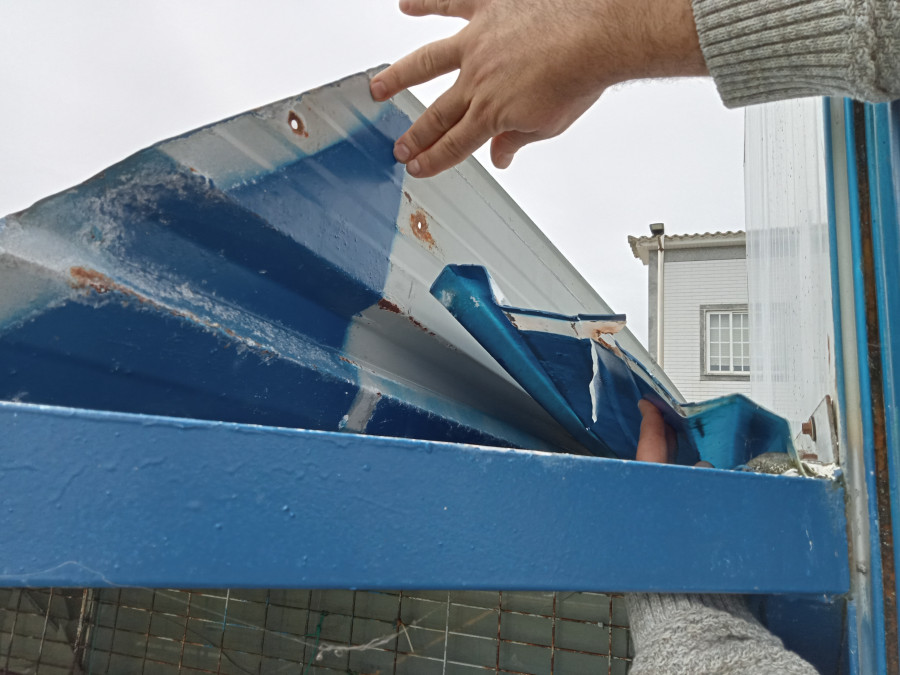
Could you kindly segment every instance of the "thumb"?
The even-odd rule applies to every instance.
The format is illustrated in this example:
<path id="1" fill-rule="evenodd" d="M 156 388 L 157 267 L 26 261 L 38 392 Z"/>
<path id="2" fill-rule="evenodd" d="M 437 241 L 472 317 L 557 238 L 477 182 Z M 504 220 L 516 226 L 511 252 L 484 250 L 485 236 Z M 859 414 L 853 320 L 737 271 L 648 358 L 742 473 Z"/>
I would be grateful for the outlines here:
<path id="1" fill-rule="evenodd" d="M 667 463 L 669 456 L 667 437 L 667 427 L 659 410 L 649 401 L 643 399 L 637 403 L 642 416 L 639 441 L 637 448 L 636 460 L 646 462 Z"/>
<path id="2" fill-rule="evenodd" d="M 537 133 L 530 133 L 515 131 L 507 131 L 496 136 L 492 139 L 491 146 L 491 155 L 492 163 L 499 169 L 504 169 L 509 167 L 517 151 L 527 144 L 543 139 L 544 137 Z"/>

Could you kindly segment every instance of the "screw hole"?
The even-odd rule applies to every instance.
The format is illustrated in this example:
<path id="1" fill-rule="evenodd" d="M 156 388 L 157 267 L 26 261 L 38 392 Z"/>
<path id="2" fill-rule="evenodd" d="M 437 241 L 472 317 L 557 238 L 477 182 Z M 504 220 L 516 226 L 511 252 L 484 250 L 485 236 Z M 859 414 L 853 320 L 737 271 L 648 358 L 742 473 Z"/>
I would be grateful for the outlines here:
<path id="1" fill-rule="evenodd" d="M 421 230 L 423 226 L 422 222 L 420 221 L 418 221 L 417 224 L 417 229 Z"/>
<path id="2" fill-rule="evenodd" d="M 303 121 L 295 112 L 291 111 L 288 116 L 288 123 L 294 133 L 308 138 L 308 134 Z"/>

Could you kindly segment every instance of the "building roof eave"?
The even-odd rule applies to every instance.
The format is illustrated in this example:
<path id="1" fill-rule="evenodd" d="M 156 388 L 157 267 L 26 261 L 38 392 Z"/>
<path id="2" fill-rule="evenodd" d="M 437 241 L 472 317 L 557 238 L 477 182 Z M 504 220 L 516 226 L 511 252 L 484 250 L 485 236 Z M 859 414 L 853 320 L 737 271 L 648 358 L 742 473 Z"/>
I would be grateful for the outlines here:
<path id="1" fill-rule="evenodd" d="M 665 248 L 672 249 L 713 248 L 728 246 L 746 246 L 746 233 L 742 231 L 726 231 L 712 233 L 665 235 Z M 644 265 L 649 265 L 650 251 L 657 249 L 658 244 L 656 236 L 628 236 L 628 242 L 635 258 L 639 258 Z"/>

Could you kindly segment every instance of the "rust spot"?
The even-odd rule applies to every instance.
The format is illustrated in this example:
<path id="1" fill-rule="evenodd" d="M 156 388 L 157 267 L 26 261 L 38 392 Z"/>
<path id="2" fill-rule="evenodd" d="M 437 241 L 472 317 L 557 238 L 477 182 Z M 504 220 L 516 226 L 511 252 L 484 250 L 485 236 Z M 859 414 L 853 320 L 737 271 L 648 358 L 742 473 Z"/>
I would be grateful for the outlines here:
<path id="1" fill-rule="evenodd" d="M 346 356 L 339 355 L 340 360 L 352 365 L 356 365 L 355 362 L 345 357 Z"/>
<path id="2" fill-rule="evenodd" d="M 598 335 L 595 341 L 598 345 L 607 350 L 615 354 L 621 358 L 624 358 L 624 356 L 619 348 L 616 346 L 607 342 Z"/>
<path id="3" fill-rule="evenodd" d="M 613 327 L 603 328 L 598 328 L 594 330 L 593 337 L 596 340 L 602 340 L 601 336 L 606 335 L 612 335 L 617 334 L 620 330 L 618 326 Z"/>
<path id="4" fill-rule="evenodd" d="M 403 193 L 406 200 L 411 202 L 412 200 L 410 195 L 408 191 L 404 191 Z"/>
<path id="5" fill-rule="evenodd" d="M 121 285 L 115 282 L 106 275 L 95 270 L 79 266 L 74 266 L 70 268 L 70 274 L 73 281 L 69 283 L 73 288 L 86 290 L 90 289 L 99 294 L 105 294 L 113 290 L 133 298 L 137 300 L 141 303 L 147 303 L 148 299 Z"/>
<path id="6" fill-rule="evenodd" d="M 427 332 L 427 328 L 414 318 L 411 316 L 407 316 L 408 320 L 415 326 L 424 332 Z"/>
<path id="7" fill-rule="evenodd" d="M 193 173 L 197 173 L 197 170 L 193 167 L 189 167 L 189 170 Z"/>
<path id="8" fill-rule="evenodd" d="M 420 240 L 427 244 L 429 248 L 434 248 L 435 242 L 429 231 L 426 213 L 422 209 L 418 209 L 414 213 L 410 215 L 410 227 L 414 235 Z"/>
<path id="9" fill-rule="evenodd" d="M 70 284 L 75 288 L 79 288 L 83 289 L 90 288 L 99 293 L 106 293 L 114 283 L 110 278 L 105 275 L 94 270 L 85 268 L 80 266 L 74 266 L 70 268 L 70 274 L 74 281 Z"/>
<path id="10" fill-rule="evenodd" d="M 399 307 L 385 298 L 382 298 L 378 303 L 379 308 L 399 314 L 402 313 Z"/>
<path id="11" fill-rule="evenodd" d="M 293 111 L 290 111 L 288 118 L 289 125 L 295 134 L 308 138 L 309 134 L 302 119 Z"/>
<path id="12" fill-rule="evenodd" d="M 275 353 L 262 347 L 259 343 L 247 338 L 241 338 L 231 329 L 222 327 L 219 323 L 201 318 L 192 313 L 168 307 L 142 295 L 114 281 L 106 275 L 96 270 L 79 266 L 72 266 L 69 271 L 72 280 L 70 284 L 73 288 L 103 294 L 113 291 L 159 310 L 168 312 L 172 316 L 185 319 L 216 331 L 220 331 L 254 349 L 258 350 L 267 357 L 275 357 Z"/>

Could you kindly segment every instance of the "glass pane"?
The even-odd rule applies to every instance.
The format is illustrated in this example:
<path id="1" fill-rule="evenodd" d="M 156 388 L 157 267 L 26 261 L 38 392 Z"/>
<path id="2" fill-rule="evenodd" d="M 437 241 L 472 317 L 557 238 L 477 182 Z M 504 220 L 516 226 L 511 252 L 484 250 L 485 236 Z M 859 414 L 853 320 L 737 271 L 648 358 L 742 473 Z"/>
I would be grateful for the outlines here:
<path id="1" fill-rule="evenodd" d="M 708 316 L 709 318 L 709 325 L 711 330 L 718 328 L 719 324 L 719 315 L 710 313 Z"/>

